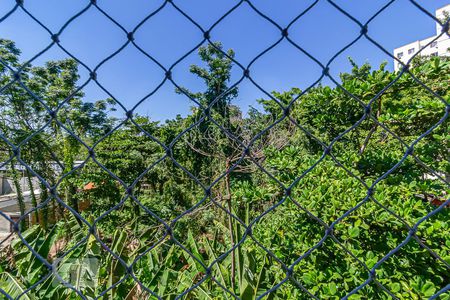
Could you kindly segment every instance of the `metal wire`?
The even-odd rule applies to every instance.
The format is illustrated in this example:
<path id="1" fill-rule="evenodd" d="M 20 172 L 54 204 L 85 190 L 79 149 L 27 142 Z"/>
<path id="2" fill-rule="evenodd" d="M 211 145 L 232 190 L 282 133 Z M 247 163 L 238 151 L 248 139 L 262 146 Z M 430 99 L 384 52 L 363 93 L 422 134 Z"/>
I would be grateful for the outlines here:
<path id="1" fill-rule="evenodd" d="M 6 214 L 0 211 L 0 215 L 13 225 L 15 232 L 27 248 L 49 270 L 46 275 L 22 293 L 21 297 L 37 287 L 51 276 L 58 278 L 63 285 L 72 290 L 82 299 L 87 299 L 85 295 L 69 282 L 65 281 L 57 272 L 56 267 L 68 254 L 87 241 L 90 235 L 126 269 L 126 275 L 97 296 L 97 300 L 127 279 L 132 278 L 147 292 L 158 299 L 162 298 L 142 283 L 135 275 L 133 268 L 142 257 L 160 244 L 168 237 L 204 268 L 204 276 L 189 288 L 175 298 L 181 299 L 208 279 L 214 280 L 231 298 L 240 299 L 229 288 L 222 285 L 213 275 L 213 268 L 249 239 L 257 245 L 277 263 L 285 273 L 286 277 L 258 297 L 262 299 L 289 281 L 315 300 L 319 298 L 294 277 L 294 268 L 330 239 L 367 272 L 367 279 L 344 297 L 346 299 L 360 291 L 369 284 L 374 283 L 394 299 L 395 295 L 377 279 L 377 269 L 412 239 L 450 270 L 450 265 L 415 234 L 419 226 L 450 204 L 450 198 L 411 226 L 397 214 L 373 197 L 378 184 L 395 171 L 410 157 L 450 188 L 450 183 L 429 167 L 413 152 L 414 147 L 447 119 L 450 112 L 450 104 L 410 72 L 409 64 L 422 50 L 418 52 L 405 64 L 394 56 L 370 35 L 370 24 L 397 0 L 391 0 L 364 23 L 358 20 L 332 0 L 326 0 L 337 11 L 360 28 L 360 32 L 352 41 L 336 52 L 325 65 L 288 36 L 291 27 L 312 10 L 320 1 L 315 1 L 291 20 L 284 28 L 269 16 L 260 11 L 251 0 L 242 0 L 237 3 L 208 28 L 204 28 L 172 0 L 167 0 L 144 18 L 129 32 L 94 0 L 68 19 L 58 31 L 52 31 L 29 11 L 23 1 L 17 0 L 13 8 L 0 18 L 0 24 L 19 11 L 23 12 L 48 33 L 52 42 L 16 69 L 0 59 L 0 63 L 13 75 L 13 80 L 0 88 L 0 94 L 14 84 L 20 85 L 32 98 L 40 103 L 51 118 L 40 128 L 16 145 L 0 132 L 0 139 L 9 146 L 13 154 L 0 168 L 16 159 L 50 191 L 50 196 L 36 207 L 29 210 L 15 222 Z M 410 145 L 372 114 L 372 104 L 385 93 L 406 73 L 416 82 L 447 107 L 444 116 Z M 367 191 L 365 197 L 329 225 L 300 204 L 291 194 L 292 189 L 308 174 L 327 157 L 331 159 L 350 176 L 358 181 Z M 334 234 L 335 227 L 352 213 L 370 201 L 402 223 L 408 231 L 406 238 L 370 268 L 347 248 Z M 290 108 L 324 78 L 328 78 L 348 96 L 360 105 L 364 114 L 361 119 L 336 137 L 328 144 L 324 143 L 289 115 Z M 250 149 L 262 136 L 284 120 L 288 121 L 322 146 L 324 152 L 319 159 L 287 186 L 270 173 L 251 154 Z M 407 149 L 401 159 L 391 168 L 369 185 L 340 162 L 333 152 L 333 146 L 366 120 L 370 120 L 382 128 Z M 252 228 L 264 217 L 289 199 L 325 230 L 321 240 L 288 266 L 252 235 Z M 340 84 L 329 72 L 331 64 L 346 50 L 360 40 L 365 39 L 404 67 L 396 78 L 376 94 L 367 104 Z M 207 118 L 243 150 L 238 160 L 208 186 L 204 184 L 176 160 L 172 150 L 177 142 Z M 246 229 L 241 239 L 207 266 L 201 261 L 173 235 L 172 229 L 179 220 L 202 205 L 208 200 Z M 211 190 L 229 173 L 236 169 L 244 159 L 250 159 L 255 165 L 284 191 L 284 197 L 248 224 L 219 203 L 211 195 Z M 318 66 L 322 71 L 321 75 L 286 106 L 263 88 L 252 76 L 251 69 L 255 62 L 279 45 L 282 41 L 286 41 Z M 171 221 L 165 221 L 139 201 L 133 194 L 133 188 L 150 171 L 167 158 L 187 175 L 205 192 L 202 199 Z M 284 114 L 256 135 L 246 144 L 213 118 L 209 110 L 224 96 L 246 79 L 284 110 Z M 206 107 L 184 91 L 172 77 L 172 70 L 188 56 L 204 44 L 210 44 L 233 62 L 242 72 L 240 78 Z M 113 211 L 120 208 L 129 198 L 164 227 L 165 232 L 156 243 L 139 256 L 129 265 L 103 242 L 95 229 L 98 223 Z M 33 248 L 22 235 L 19 224 L 33 213 L 49 204 L 54 199 L 89 229 L 89 234 L 79 241 L 51 264 Z M 89 83 L 94 83 L 115 101 L 127 117 L 90 147 L 69 128 L 57 119 L 57 115 L 63 106 Z M 129 186 L 96 158 L 96 147 L 127 122 L 131 122 L 144 135 L 164 149 L 165 154 L 150 166 Z M 106 88 L 96 79 L 99 68 L 122 52 L 127 47 L 133 47 L 159 67 L 164 77 L 153 90 L 141 99 L 129 110 Z M 89 72 L 90 77 L 53 110 L 21 80 L 21 72 L 43 54 L 56 46 Z M 167 145 L 141 127 L 134 118 L 135 111 L 141 104 L 157 92 L 166 82 L 170 82 L 203 111 L 201 118 L 180 133 Z M 85 166 L 88 160 L 92 160 L 124 188 L 126 195 L 115 205 L 96 218 L 92 224 L 61 199 L 57 190 L 63 180 Z M 82 163 L 63 175 L 53 186 L 21 158 L 21 148 L 49 126 L 54 121 L 84 147 L 89 155 Z M 232 13 L 246 5 L 265 21 L 279 31 L 280 35 L 276 41 L 259 53 L 245 66 L 215 45 L 211 39 L 215 28 Z M 143 49 L 134 36 L 146 22 L 156 16 L 167 6 L 171 6 L 197 30 L 203 35 L 203 40 L 168 67 L 159 62 L 154 56 Z M 72 22 L 90 10 L 96 10 L 104 16 L 126 36 L 126 42 L 92 68 L 74 55 L 61 44 L 59 38 Z M 442 26 L 443 30 L 430 44 L 448 32 L 449 22 L 443 24 L 414 0 L 409 0 L 415 7 Z M 429 299 L 436 299 L 450 289 L 448 284 Z M 0 288 L 0 293 L 9 300 L 13 298 Z"/>

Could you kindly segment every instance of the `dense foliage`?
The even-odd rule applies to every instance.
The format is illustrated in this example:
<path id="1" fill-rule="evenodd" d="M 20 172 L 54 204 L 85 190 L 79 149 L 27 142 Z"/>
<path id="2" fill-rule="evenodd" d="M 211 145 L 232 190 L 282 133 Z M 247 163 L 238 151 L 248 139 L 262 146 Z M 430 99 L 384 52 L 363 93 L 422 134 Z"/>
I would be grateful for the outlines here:
<path id="1" fill-rule="evenodd" d="M 385 64 L 374 70 L 367 64 L 358 67 L 351 59 L 352 72 L 341 74 L 338 86 L 317 86 L 305 92 L 297 88 L 284 92 L 273 92 L 270 98 L 257 100 L 263 109 L 251 108 L 246 117 L 233 103 L 239 89 L 230 85 L 233 51 L 223 52 L 220 42 L 200 48 L 199 55 L 205 66 L 192 66 L 190 71 L 205 82 L 205 91 L 194 92 L 180 86 L 176 91 L 189 97 L 195 104 L 190 115 L 159 123 L 138 114 L 119 121 L 108 114 L 115 102 L 109 99 L 86 103 L 76 83 L 78 78 L 77 65 L 73 60 L 50 62 L 44 66 L 23 68 L 20 81 L 15 81 L 10 69 L 19 67 L 19 51 L 11 41 L 0 40 L 0 58 L 7 63 L 0 66 L 0 84 L 7 87 L 0 96 L 2 111 L 0 123 L 2 134 L 20 148 L 20 156 L 4 143 L 1 150 L 3 162 L 14 156 L 12 164 L 25 162 L 51 185 L 42 184 L 40 199 L 32 213 L 39 222 L 21 234 L 31 247 L 55 266 L 61 278 L 56 278 L 17 238 L 2 255 L 0 288 L 15 297 L 30 288 L 25 299 L 77 299 L 77 293 L 57 282 L 62 279 L 92 300 L 102 293 L 104 299 L 174 298 L 194 285 L 199 285 L 186 295 L 186 299 L 232 299 L 230 292 L 242 299 L 255 299 L 273 288 L 268 299 L 309 299 L 308 291 L 322 299 L 339 299 L 370 278 L 370 268 L 376 266 L 376 278 L 350 299 L 423 299 L 431 296 L 450 283 L 450 211 L 447 207 L 421 223 L 413 235 L 409 229 L 448 198 L 450 136 L 447 118 L 434 127 L 445 115 L 450 99 L 450 59 L 442 57 L 423 57 L 416 60 L 410 74 L 400 75 L 385 69 Z M 408 237 L 410 241 L 382 264 L 376 263 Z M 70 210 L 80 212 L 87 223 L 74 217 Z M 450 293 L 443 293 L 439 299 L 450 299 Z M 404 161 L 393 172 L 389 171 L 400 161 Z M 133 277 L 126 271 L 132 265 Z M 91 154 L 86 145 L 95 149 Z M 414 152 L 408 150 L 414 142 Z M 49 208 L 53 218 L 47 218 Z"/>

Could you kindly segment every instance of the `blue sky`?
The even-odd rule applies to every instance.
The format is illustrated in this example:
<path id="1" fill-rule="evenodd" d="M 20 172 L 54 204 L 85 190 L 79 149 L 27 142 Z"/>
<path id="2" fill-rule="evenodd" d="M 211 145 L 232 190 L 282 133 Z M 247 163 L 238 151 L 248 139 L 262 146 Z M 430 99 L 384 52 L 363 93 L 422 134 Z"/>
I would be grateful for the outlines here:
<path id="1" fill-rule="evenodd" d="M 325 0 L 321 0 L 314 8 L 292 25 L 288 36 L 324 64 L 337 52 L 358 36 L 360 28 L 337 10 Z M 98 69 L 98 81 L 129 109 L 158 85 L 164 77 L 164 71 L 146 57 L 130 44 L 121 52 Z M 167 68 L 203 40 L 202 32 L 168 4 L 162 10 L 143 24 L 135 34 L 135 42 Z M 69 24 L 60 37 L 60 44 L 92 69 L 126 42 L 126 34 L 93 7 Z M 231 48 L 236 52 L 236 60 L 245 66 L 258 54 L 279 39 L 280 33 L 278 29 L 255 13 L 246 2 L 211 30 L 211 41 L 221 41 L 226 49 Z M 255 62 L 251 68 L 251 77 L 267 91 L 281 91 L 296 87 L 305 88 L 317 80 L 321 73 L 320 67 L 286 41 L 282 41 L 279 45 Z M 431 36 L 435 33 L 435 22 L 419 10 L 409 0 L 398 0 L 369 24 L 369 35 L 390 51 L 401 45 Z M 14 40 L 23 53 L 22 59 L 27 61 L 51 42 L 50 35 L 20 9 L 0 24 L 0 37 Z M 148 115 L 155 120 L 164 120 L 177 114 L 186 115 L 193 104 L 187 97 L 174 93 L 174 86 L 167 81 L 156 93 L 142 103 L 135 111 L 140 114 Z M 26 0 L 25 7 L 53 32 L 57 32 L 66 21 L 87 5 L 90 1 Z M 162 5 L 165 1 L 133 0 L 124 1 L 112 0 L 97 0 L 98 5 L 129 32 L 149 14 Z M 174 0 L 174 3 L 206 30 L 239 1 L 233 0 Z M 339 56 L 330 66 L 331 74 L 335 76 L 350 69 L 347 57 L 351 56 L 360 64 L 368 62 L 375 66 L 387 60 L 389 68 L 393 69 L 393 63 L 387 55 L 363 38 Z M 252 4 L 283 27 L 315 1 L 309 0 L 253 0 Z M 335 0 L 336 3 L 362 22 L 366 21 L 389 0 Z M 200 63 L 194 51 L 173 69 L 173 78 L 180 85 L 195 91 L 202 91 L 202 82 L 188 71 L 190 64 Z M 234 102 L 245 112 L 249 105 L 256 106 L 256 99 L 266 96 L 251 83 L 245 79 L 240 86 L 239 98 Z M 33 65 L 40 65 L 48 60 L 68 57 L 63 51 L 55 46 L 33 61 Z M 102 99 L 108 96 L 92 81 L 84 90 L 88 101 Z M 448 0 L 416 1 L 434 15 L 435 9 L 448 4 Z M 0 0 L 0 17 L 14 6 L 15 0 Z M 235 67 L 232 81 L 238 80 L 243 71 Z M 88 72 L 81 66 L 81 82 L 86 81 Z"/>

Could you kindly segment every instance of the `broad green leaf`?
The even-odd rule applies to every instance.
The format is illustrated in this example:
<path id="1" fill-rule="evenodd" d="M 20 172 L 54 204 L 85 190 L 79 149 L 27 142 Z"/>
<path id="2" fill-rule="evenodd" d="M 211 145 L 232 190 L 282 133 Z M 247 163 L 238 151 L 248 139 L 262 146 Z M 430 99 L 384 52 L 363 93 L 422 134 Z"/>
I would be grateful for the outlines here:
<path id="1" fill-rule="evenodd" d="M 359 236 L 360 232 L 359 228 L 357 227 L 351 227 L 353 228 L 349 228 L 348 232 L 350 237 L 355 238 Z"/>
<path id="2" fill-rule="evenodd" d="M 423 285 L 421 290 L 424 296 L 429 297 L 433 296 L 435 294 L 436 288 L 433 283 L 429 282 L 428 282 Z"/>

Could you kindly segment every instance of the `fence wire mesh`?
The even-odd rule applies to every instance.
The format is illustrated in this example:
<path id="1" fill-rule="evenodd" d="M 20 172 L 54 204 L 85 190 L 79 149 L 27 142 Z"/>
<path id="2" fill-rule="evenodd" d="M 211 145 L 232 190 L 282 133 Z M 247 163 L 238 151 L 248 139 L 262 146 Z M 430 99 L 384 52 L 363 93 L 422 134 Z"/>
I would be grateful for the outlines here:
<path id="1" fill-rule="evenodd" d="M 212 281 L 224 291 L 225 298 L 250 299 L 237 293 L 235 288 L 224 284 L 213 270 L 244 244 L 251 242 L 285 273 L 283 278 L 258 294 L 255 299 L 268 298 L 285 284 L 290 283 L 304 295 L 317 300 L 321 297 L 302 280 L 301 263 L 331 240 L 336 245 L 359 266 L 363 268 L 367 279 L 348 291 L 342 299 L 348 299 L 358 295 L 369 285 L 373 285 L 393 299 L 399 299 L 392 287 L 381 283 L 377 277 L 377 271 L 408 244 L 414 240 L 449 272 L 450 266 L 449 261 L 430 248 L 417 232 L 420 225 L 445 210 L 450 203 L 450 199 L 446 199 L 428 213 L 421 217 L 412 225 L 393 209 L 374 197 L 378 185 L 401 167 L 410 158 L 449 189 L 450 184 L 442 174 L 430 167 L 414 151 L 415 146 L 440 126 L 444 126 L 450 112 L 450 105 L 447 100 L 421 81 L 411 70 L 411 61 L 420 55 L 423 48 L 406 63 L 393 55 L 371 36 L 371 25 L 378 16 L 389 9 L 397 0 L 388 2 L 365 22 L 361 22 L 334 1 L 326 0 L 336 11 L 359 27 L 360 33 L 325 64 L 289 36 L 290 30 L 301 19 L 315 8 L 319 0 L 312 2 L 308 8 L 300 12 L 285 28 L 258 9 L 258 5 L 249 0 L 241 0 L 225 13 L 210 28 L 205 28 L 179 6 L 178 1 L 168 0 L 140 21 L 132 30 L 128 31 L 103 8 L 106 4 L 93 0 L 66 21 L 58 31 L 53 31 L 27 9 L 27 3 L 22 0 L 17 0 L 15 5 L 0 20 L 0 25 L 20 11 L 48 33 L 49 44 L 24 63 L 13 65 L 1 57 L 0 62 L 11 80 L 1 83 L 0 94 L 15 86 L 39 103 L 48 117 L 42 126 L 16 143 L 10 140 L 6 132 L 0 132 L 0 137 L 6 146 L 10 157 L 1 164 L 2 169 L 14 162 L 38 179 L 40 185 L 48 192 L 47 199 L 42 199 L 38 205 L 29 209 L 17 219 L 0 209 L 0 215 L 12 225 L 13 232 L 28 249 L 29 253 L 40 261 L 48 272 L 30 286 L 22 288 L 17 297 L 0 288 L 0 293 L 7 299 L 31 299 L 27 296 L 39 288 L 48 278 L 55 278 L 59 283 L 72 291 L 75 298 L 90 299 L 75 283 L 60 275 L 58 264 L 79 247 L 87 243 L 96 243 L 124 268 L 124 276 L 114 281 L 104 290 L 95 295 L 95 299 L 102 299 L 127 280 L 134 280 L 140 292 L 146 292 L 149 298 L 163 299 L 163 296 L 142 282 L 135 273 L 138 266 L 139 260 L 161 244 L 169 240 L 185 252 L 203 270 L 187 289 L 181 290 L 173 299 L 189 298 L 195 290 L 203 289 L 202 284 L 207 281 Z M 381 121 L 374 111 L 374 104 L 405 75 L 445 106 L 441 119 L 412 141 L 406 141 Z M 309 174 L 326 159 L 330 159 L 350 177 L 356 179 L 366 190 L 363 199 L 354 199 L 356 204 L 328 224 L 291 196 L 293 189 Z M 292 107 L 325 78 L 331 80 L 342 92 L 359 105 L 363 113 L 362 118 L 328 142 L 324 142 L 291 115 Z M 360 259 L 335 233 L 336 226 L 364 205 L 374 205 L 383 210 L 406 228 L 407 234 L 396 245 L 370 265 Z M 401 158 L 379 177 L 368 183 L 342 162 L 333 150 L 334 146 L 366 121 L 371 121 L 388 135 L 396 140 L 406 149 Z M 365 39 L 402 67 L 393 80 L 387 83 L 368 101 L 364 101 L 341 84 L 330 72 L 331 63 L 361 39 Z M 319 241 L 291 263 L 287 263 L 253 235 L 254 226 L 287 201 L 291 201 L 312 220 L 322 227 L 323 233 Z M 322 147 L 323 153 L 311 166 L 296 176 L 293 182 L 286 184 L 279 179 L 256 157 L 254 149 L 258 140 L 282 122 L 287 122 Z M 285 104 L 252 78 L 252 65 L 283 42 L 287 42 L 300 53 L 306 56 L 322 70 L 320 77 Z M 203 196 L 190 208 L 170 220 L 166 220 L 141 202 L 134 191 L 139 181 L 165 160 L 169 160 L 201 189 Z M 231 61 L 242 73 L 239 79 L 207 105 L 197 99 L 172 77 L 172 71 L 187 57 L 199 49 L 203 45 L 209 45 Z M 103 86 L 97 74 L 98 69 L 112 60 L 128 47 L 133 47 L 158 66 L 164 78 L 155 88 L 130 109 Z M 250 221 L 245 221 L 212 195 L 212 190 L 227 179 L 227 175 L 239 168 L 244 161 L 249 161 L 283 191 L 272 205 Z M 221 174 L 208 184 L 177 161 L 174 151 L 175 145 L 197 127 L 207 121 L 216 128 L 239 149 L 238 153 Z M 205 205 L 214 206 L 243 228 L 243 234 L 222 253 L 207 263 L 199 257 L 183 241 L 179 241 L 173 232 L 176 223 L 201 209 Z M 211 113 L 214 106 L 240 85 L 245 80 L 249 81 L 276 104 L 282 113 L 255 135 L 247 140 L 231 131 Z M 90 146 L 75 131 L 57 117 L 61 110 L 88 85 L 94 83 L 112 98 L 127 116 Z M 121 208 L 126 201 L 132 201 L 150 217 L 156 220 L 163 232 L 156 241 L 130 262 L 126 262 L 116 248 L 106 242 L 96 229 L 97 225 L 111 213 Z M 58 48 L 89 72 L 89 77 L 53 109 L 24 82 L 23 74 L 32 63 L 53 48 Z M 203 39 L 171 65 L 165 65 L 140 46 L 136 36 L 144 24 L 159 14 L 168 7 L 174 9 L 203 35 Z M 251 9 L 263 20 L 279 31 L 279 39 L 255 56 L 246 66 L 213 42 L 215 28 L 228 17 L 244 6 Z M 165 154 L 158 158 L 130 183 L 113 173 L 96 155 L 96 147 L 125 125 L 131 122 L 141 136 L 159 145 Z M 146 129 L 136 119 L 137 112 L 143 103 L 154 95 L 164 84 L 170 84 L 196 105 L 200 116 L 168 143 L 163 142 Z M 105 17 L 126 36 L 126 42 L 94 67 L 89 66 L 63 46 L 62 35 L 74 21 L 90 11 L 97 11 Z M 88 233 L 76 240 L 74 245 L 52 261 L 29 243 L 21 227 L 22 222 L 29 219 L 35 212 L 51 205 L 52 201 L 71 214 Z M 122 199 L 100 215 L 88 220 L 61 195 L 60 188 L 62 182 L 93 162 L 119 184 L 125 193 Z M 38 143 L 36 137 L 54 124 L 58 126 L 85 148 L 89 156 L 78 165 L 69 170 L 58 159 L 54 160 L 65 172 L 56 182 L 51 182 L 22 156 L 22 148 L 29 143 L 36 143 L 35 148 L 45 147 Z M 442 22 L 415 1 L 409 0 L 410 4 L 441 26 L 442 32 L 427 43 L 427 47 L 444 35 L 449 35 L 449 21 Z M 450 281 L 434 292 L 429 299 L 441 299 L 450 289 Z M 442 228 L 442 236 L 450 234 L 449 228 Z"/>

